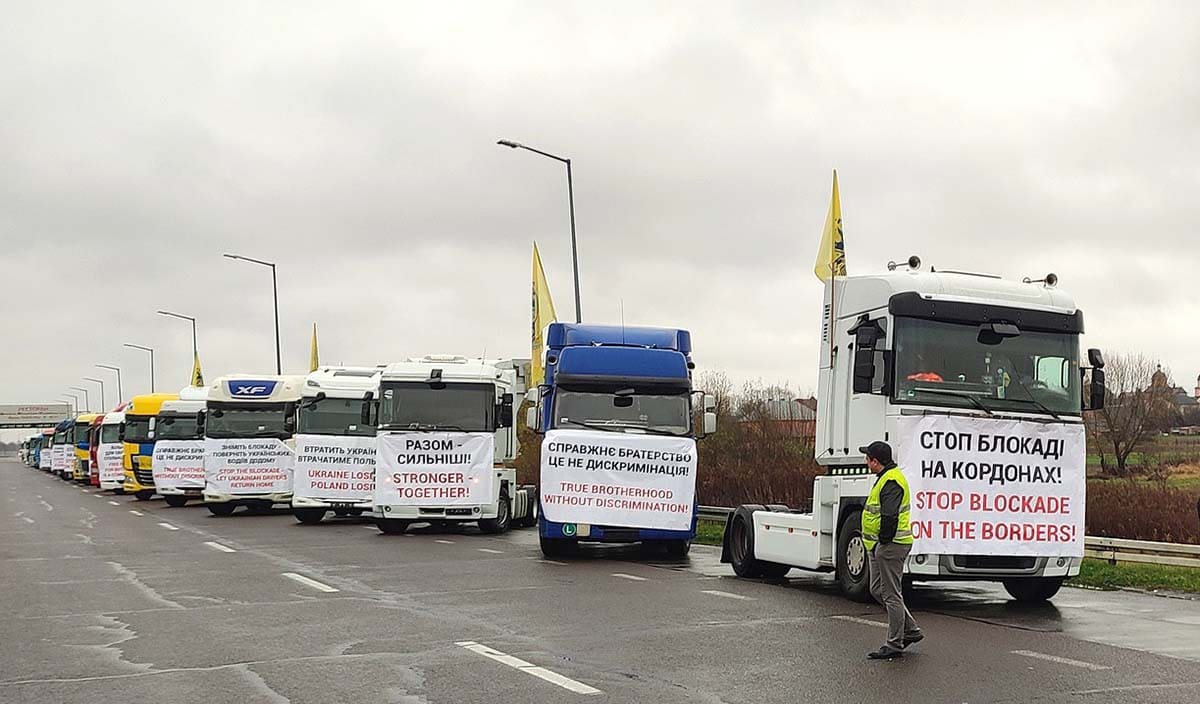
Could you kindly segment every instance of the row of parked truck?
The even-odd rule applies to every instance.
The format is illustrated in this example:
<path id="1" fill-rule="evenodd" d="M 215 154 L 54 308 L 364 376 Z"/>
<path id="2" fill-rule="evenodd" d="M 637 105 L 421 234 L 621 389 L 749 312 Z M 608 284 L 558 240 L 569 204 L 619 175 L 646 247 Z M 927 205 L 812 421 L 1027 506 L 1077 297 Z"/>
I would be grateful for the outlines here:
<path id="1" fill-rule="evenodd" d="M 30 439 L 27 456 L 44 470 L 146 499 L 158 493 L 174 506 L 201 499 L 214 515 L 289 504 L 299 522 L 314 523 L 334 515 L 370 515 L 383 533 L 401 533 L 414 523 L 475 522 L 486 533 L 535 522 L 546 556 L 570 555 L 581 541 L 642 542 L 684 556 L 697 530 L 697 440 L 715 431 L 714 400 L 692 386 L 691 336 L 685 329 L 555 323 L 543 329 L 538 379 L 530 380 L 530 361 L 429 356 L 371 368 L 324 367 L 306 376 L 231 375 L 179 394 L 139 396 L 103 415 L 81 415 Z M 980 274 L 924 270 L 916 257 L 881 274 L 827 280 L 820 334 L 815 460 L 827 470 L 813 482 L 808 505 L 744 504 L 729 512 L 721 555 L 741 578 L 781 577 L 793 568 L 832 573 L 846 595 L 866 600 L 871 573 L 860 522 L 873 483 L 861 448 L 877 439 L 892 443 L 910 485 L 914 546 L 906 568 L 909 580 L 999 580 L 1018 601 L 1044 601 L 1080 569 L 1084 547 L 1087 466 L 1082 413 L 1104 404 L 1103 358 L 1096 349 L 1081 358 L 1082 313 L 1053 277 L 1015 282 Z M 512 465 L 519 449 L 513 418 L 521 399 L 529 401 L 525 423 L 540 435 L 540 476 L 521 484 Z M 756 466 L 721 468 L 751 476 L 739 483 L 752 487 Z"/>

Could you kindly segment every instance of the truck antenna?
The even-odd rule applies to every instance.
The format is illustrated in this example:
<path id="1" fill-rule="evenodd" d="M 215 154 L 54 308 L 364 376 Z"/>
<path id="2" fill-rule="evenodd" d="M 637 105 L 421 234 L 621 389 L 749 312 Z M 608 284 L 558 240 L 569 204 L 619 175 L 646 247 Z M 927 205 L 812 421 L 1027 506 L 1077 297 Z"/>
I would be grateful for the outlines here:
<path id="1" fill-rule="evenodd" d="M 623 346 L 626 342 L 625 333 L 625 326 L 623 304 L 623 298 L 619 299 L 621 327 L 622 333 L 622 342 Z"/>

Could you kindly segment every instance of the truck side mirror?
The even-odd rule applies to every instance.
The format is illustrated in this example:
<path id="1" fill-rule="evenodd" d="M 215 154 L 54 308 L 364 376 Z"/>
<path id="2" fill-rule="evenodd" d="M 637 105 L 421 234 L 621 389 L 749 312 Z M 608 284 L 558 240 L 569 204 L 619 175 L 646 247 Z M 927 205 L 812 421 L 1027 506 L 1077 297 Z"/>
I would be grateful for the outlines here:
<path id="1" fill-rule="evenodd" d="M 1094 348 L 1088 350 L 1088 358 L 1091 366 L 1098 369 L 1103 369 L 1105 366 L 1105 362 L 1101 350 Z"/>
<path id="2" fill-rule="evenodd" d="M 539 432 L 538 421 L 538 409 L 537 405 L 532 405 L 526 411 L 525 421 L 527 428 L 535 432 Z"/>
<path id="3" fill-rule="evenodd" d="M 496 417 L 497 415 L 497 428 L 508 428 L 513 426 L 513 407 L 514 397 L 512 393 L 506 393 L 501 396 L 501 401 L 497 406 Z"/>
<path id="4" fill-rule="evenodd" d="M 880 336 L 881 331 L 876 322 L 870 321 L 862 321 L 852 331 L 855 337 L 853 362 L 852 389 L 854 393 L 871 393 L 873 380 L 876 372 L 875 363 L 875 348 Z"/>
<path id="5" fill-rule="evenodd" d="M 715 412 L 710 411 L 706 411 L 703 416 L 703 433 L 705 436 L 710 435 L 715 433 L 717 429 L 717 416 Z"/>
<path id="6" fill-rule="evenodd" d="M 1106 395 L 1105 376 L 1104 370 L 1100 368 L 1094 368 L 1091 373 L 1090 397 L 1089 402 L 1089 410 L 1100 410 L 1104 408 Z"/>

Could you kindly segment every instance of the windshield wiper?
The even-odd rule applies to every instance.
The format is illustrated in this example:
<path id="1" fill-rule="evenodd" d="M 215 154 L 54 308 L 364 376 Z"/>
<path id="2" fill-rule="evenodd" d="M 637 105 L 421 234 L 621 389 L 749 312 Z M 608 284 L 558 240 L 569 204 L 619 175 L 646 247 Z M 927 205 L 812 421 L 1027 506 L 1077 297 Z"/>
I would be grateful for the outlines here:
<path id="1" fill-rule="evenodd" d="M 640 431 L 649 434 L 676 437 L 686 437 L 686 433 L 679 433 L 651 427 L 624 423 L 618 420 L 596 421 L 580 421 L 563 417 L 560 422 L 592 429 L 596 429 L 611 432 L 622 432 L 627 429 Z"/>
<path id="2" fill-rule="evenodd" d="M 939 389 L 924 387 L 919 387 L 915 390 L 922 392 L 952 396 L 964 398 L 971 402 L 974 406 L 985 412 L 989 416 L 994 416 L 993 412 L 975 396 L 965 392 L 946 389 Z"/>
<path id="3" fill-rule="evenodd" d="M 1061 420 L 1060 416 L 1035 398 L 1028 388 L 1017 376 L 1011 376 L 1012 380 L 1015 381 L 1025 394 L 1027 398 L 1021 399 L 1008 399 L 1006 400 L 1031 403 L 1045 413 L 1048 414 L 1057 420 Z"/>
<path id="4" fill-rule="evenodd" d="M 460 432 L 468 432 L 458 425 L 446 424 L 432 424 L 411 423 L 392 426 L 385 426 L 384 430 L 402 431 L 406 430 L 410 431 L 425 432 L 444 431 L 446 430 Z"/>

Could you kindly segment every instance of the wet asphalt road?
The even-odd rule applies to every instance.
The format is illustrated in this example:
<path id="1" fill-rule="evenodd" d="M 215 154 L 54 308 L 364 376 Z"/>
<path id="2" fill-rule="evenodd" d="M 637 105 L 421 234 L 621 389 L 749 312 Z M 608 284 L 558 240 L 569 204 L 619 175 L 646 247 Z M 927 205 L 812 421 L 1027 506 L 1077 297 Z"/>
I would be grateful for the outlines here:
<path id="1" fill-rule="evenodd" d="M 81 488 L 10 461 L 0 466 L 0 702 L 176 703 L 317 702 L 924 702 L 1192 702 L 1200 700 L 1200 602 L 1141 595 L 1065 589 L 1050 607 L 1016 608 L 989 584 L 919 587 L 914 611 L 929 637 L 900 662 L 867 662 L 865 653 L 883 641 L 882 609 L 838 598 L 825 578 L 801 576 L 780 584 L 735 580 L 712 548 L 696 548 L 687 562 L 667 564 L 644 560 L 631 548 L 605 549 L 566 564 L 542 560 L 532 529 L 492 538 L 469 530 L 385 537 L 361 520 L 300 527 L 287 513 L 214 517 L 199 504 L 179 509 Z"/>

